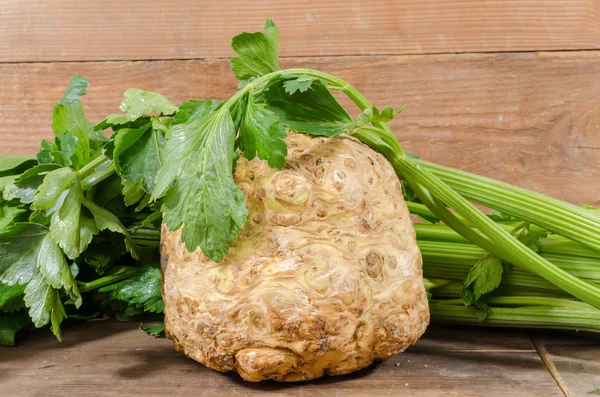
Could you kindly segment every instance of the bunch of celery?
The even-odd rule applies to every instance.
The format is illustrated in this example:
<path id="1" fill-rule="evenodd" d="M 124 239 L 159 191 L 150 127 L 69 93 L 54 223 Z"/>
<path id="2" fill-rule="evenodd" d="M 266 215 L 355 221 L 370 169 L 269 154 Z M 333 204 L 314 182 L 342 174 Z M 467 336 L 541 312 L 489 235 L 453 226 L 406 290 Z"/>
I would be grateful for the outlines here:
<path id="1" fill-rule="evenodd" d="M 536 274 L 501 261 L 443 224 L 438 223 L 434 214 L 421 204 L 408 202 L 411 212 L 425 222 L 415 224 L 418 243 L 423 259 L 423 270 L 430 296 L 430 310 L 433 322 L 475 325 L 561 329 L 595 332 L 600 332 L 600 310 L 589 304 L 574 298 Z M 572 275 L 592 285 L 600 286 L 600 253 L 563 237 L 498 213 L 492 213 L 489 217 L 497 222 L 498 226 L 513 233 L 546 260 Z"/>

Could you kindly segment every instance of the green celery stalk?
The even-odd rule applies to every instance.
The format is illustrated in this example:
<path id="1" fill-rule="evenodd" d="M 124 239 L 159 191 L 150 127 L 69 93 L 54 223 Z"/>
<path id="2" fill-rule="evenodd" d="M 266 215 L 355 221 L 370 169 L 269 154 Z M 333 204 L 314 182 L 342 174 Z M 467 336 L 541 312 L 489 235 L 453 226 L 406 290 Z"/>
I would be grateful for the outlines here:
<path id="1" fill-rule="evenodd" d="M 485 255 L 486 251 L 473 244 L 452 243 L 423 240 L 417 240 L 424 262 L 432 262 L 465 265 L 469 268 Z M 560 268 L 578 277 L 585 279 L 590 282 L 600 283 L 600 259 L 581 257 L 571 255 L 549 254 L 543 254 L 542 256 Z"/>
<path id="2" fill-rule="evenodd" d="M 517 269 L 508 269 L 503 275 L 501 285 L 506 286 L 517 286 L 525 288 L 537 290 L 560 291 L 557 287 L 538 276 L 528 272 Z M 424 262 L 423 267 L 423 271 L 424 277 L 438 278 L 455 280 L 463 282 L 472 266 L 472 265 L 452 263 L 454 264 L 429 262 Z"/>
<path id="3" fill-rule="evenodd" d="M 510 296 L 514 295 L 525 296 L 548 297 L 563 298 L 570 298 L 570 296 L 547 282 L 551 289 L 538 289 L 535 285 L 521 286 L 515 285 L 501 284 L 497 289 L 493 291 L 493 296 Z M 431 291 L 434 299 L 445 298 L 461 298 L 461 292 L 463 288 L 463 281 L 462 280 L 452 280 L 447 284 Z"/>
<path id="4" fill-rule="evenodd" d="M 600 258 L 600 253 L 584 246 L 579 243 L 570 240 L 564 237 L 556 235 L 552 235 L 546 238 L 540 238 L 539 253 L 551 253 L 594 258 Z M 417 238 L 425 240 L 471 243 L 471 241 L 465 238 L 446 225 L 440 223 L 436 224 L 429 224 L 415 223 L 414 227 L 417 234 Z M 513 230 L 513 225 L 499 224 L 498 225 L 508 231 Z"/>
<path id="5" fill-rule="evenodd" d="M 444 304 L 442 300 L 430 304 L 430 313 L 433 322 L 485 326 L 517 327 L 524 328 L 543 328 L 595 332 L 600 332 L 600 311 L 596 310 L 582 309 L 570 307 L 566 308 L 560 307 L 543 306 L 535 307 L 490 307 L 487 318 L 481 322 L 477 317 L 474 307 L 468 307 L 451 304 Z"/>
<path id="6" fill-rule="evenodd" d="M 539 193 L 488 178 L 466 172 L 419 160 L 414 160 L 414 162 L 441 179 L 467 199 L 511 215 L 540 226 L 578 242 L 596 251 L 600 251 L 600 217 L 585 209 Z"/>
<path id="7" fill-rule="evenodd" d="M 408 157 L 401 157 L 391 161 L 400 175 L 404 175 L 427 188 L 440 199 L 456 210 L 459 214 L 470 221 L 489 238 L 495 240 L 491 245 L 486 241 L 474 241 L 491 253 L 517 266 L 521 267 L 539 275 L 565 291 L 582 300 L 600 308 L 600 287 L 586 282 L 568 273 L 549 262 L 521 243 L 508 232 L 499 226 L 453 190 L 428 171 L 416 165 Z M 467 237 L 473 241 L 472 237 Z"/>

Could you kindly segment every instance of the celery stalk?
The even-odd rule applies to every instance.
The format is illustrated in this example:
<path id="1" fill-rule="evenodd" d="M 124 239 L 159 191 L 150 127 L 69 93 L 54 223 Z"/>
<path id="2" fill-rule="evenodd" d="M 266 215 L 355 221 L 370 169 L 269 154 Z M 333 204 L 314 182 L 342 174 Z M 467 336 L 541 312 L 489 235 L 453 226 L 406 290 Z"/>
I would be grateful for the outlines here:
<path id="1" fill-rule="evenodd" d="M 486 320 L 482 321 L 478 319 L 474 308 L 450 304 L 444 304 L 443 300 L 429 304 L 431 316 L 433 322 L 474 325 L 531 328 L 544 328 L 596 332 L 600 332 L 600 311 L 584 309 L 545 306 L 533 307 L 490 307 Z"/>

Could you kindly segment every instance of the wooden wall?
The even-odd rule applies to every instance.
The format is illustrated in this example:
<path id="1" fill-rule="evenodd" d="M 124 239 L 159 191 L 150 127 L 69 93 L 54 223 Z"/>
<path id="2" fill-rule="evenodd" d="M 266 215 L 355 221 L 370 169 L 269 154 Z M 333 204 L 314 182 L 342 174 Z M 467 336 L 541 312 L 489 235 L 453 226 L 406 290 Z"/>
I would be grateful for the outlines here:
<path id="1" fill-rule="evenodd" d="M 426 159 L 493 177 L 575 202 L 600 205 L 600 1 L 520 0 L 318 1 L 85 0 L 77 2 L 62 0 L 0 0 L 0 154 L 36 152 L 40 139 L 52 136 L 50 125 L 52 104 L 60 99 L 71 75 L 78 73 L 90 78 L 91 86 L 84 102 L 89 119 L 96 122 L 108 113 L 117 111 L 124 90 L 132 86 L 160 92 L 177 102 L 192 98 L 224 98 L 235 92 L 236 82 L 229 69 L 229 40 L 236 32 L 261 30 L 266 17 L 272 17 L 280 28 L 282 65 L 286 67 L 307 66 L 330 72 L 350 81 L 377 105 L 409 106 L 392 125 L 403 145 Z"/>

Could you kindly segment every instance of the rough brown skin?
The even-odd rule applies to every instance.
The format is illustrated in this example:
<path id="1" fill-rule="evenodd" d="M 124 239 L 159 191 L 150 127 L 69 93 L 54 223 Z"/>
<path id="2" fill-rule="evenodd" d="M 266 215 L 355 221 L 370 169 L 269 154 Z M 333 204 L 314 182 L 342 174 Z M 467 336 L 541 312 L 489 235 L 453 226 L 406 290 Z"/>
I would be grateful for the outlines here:
<path id="1" fill-rule="evenodd" d="M 180 241 L 180 232 L 162 231 L 163 287 L 166 332 L 177 350 L 217 371 L 237 371 L 246 380 L 255 382 L 267 379 L 279 381 L 297 381 L 352 372 L 401 352 L 416 342 L 429 323 L 428 305 L 422 277 L 422 262 L 410 216 L 402 196 L 399 181 L 389 163 L 381 156 L 352 138 L 345 136 L 331 139 L 292 134 L 287 139 L 289 150 L 286 169 L 270 169 L 265 161 L 240 159 L 236 167 L 235 180 L 246 197 L 249 215 L 248 222 L 220 265 L 211 261 L 199 250 L 189 253 Z"/>

